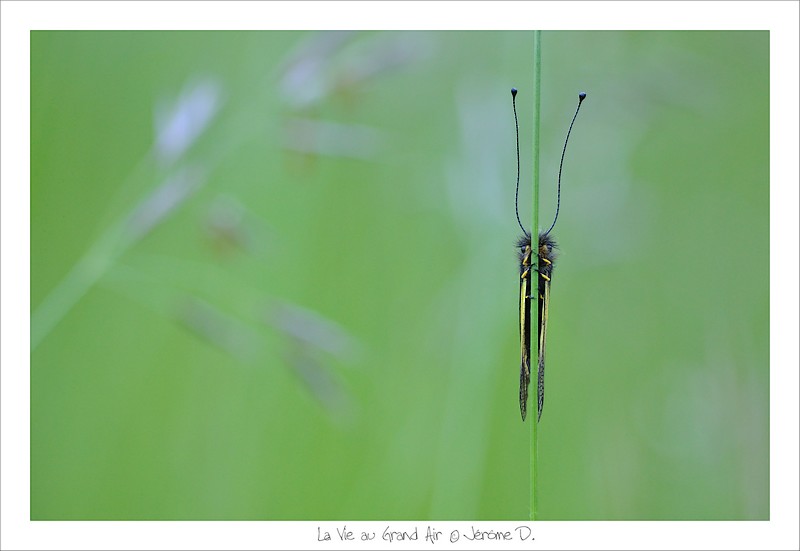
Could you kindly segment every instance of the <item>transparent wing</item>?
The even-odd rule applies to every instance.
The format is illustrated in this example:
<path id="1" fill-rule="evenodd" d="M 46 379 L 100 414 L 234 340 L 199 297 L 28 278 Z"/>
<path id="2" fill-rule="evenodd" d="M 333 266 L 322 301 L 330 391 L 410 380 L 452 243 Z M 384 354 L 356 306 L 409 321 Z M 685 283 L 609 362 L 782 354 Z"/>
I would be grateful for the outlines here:
<path id="1" fill-rule="evenodd" d="M 540 315 L 539 326 L 538 366 L 537 381 L 537 391 L 538 413 L 537 422 L 541 417 L 544 400 L 544 380 L 546 340 L 548 316 L 550 297 L 550 281 L 544 281 L 543 291 L 539 297 L 539 311 Z"/>
<path id="2" fill-rule="evenodd" d="M 530 271 L 520 280 L 520 341 L 521 351 L 520 384 L 519 395 L 521 416 L 524 422 L 526 416 L 528 392 L 530 380 L 530 275 Z"/>

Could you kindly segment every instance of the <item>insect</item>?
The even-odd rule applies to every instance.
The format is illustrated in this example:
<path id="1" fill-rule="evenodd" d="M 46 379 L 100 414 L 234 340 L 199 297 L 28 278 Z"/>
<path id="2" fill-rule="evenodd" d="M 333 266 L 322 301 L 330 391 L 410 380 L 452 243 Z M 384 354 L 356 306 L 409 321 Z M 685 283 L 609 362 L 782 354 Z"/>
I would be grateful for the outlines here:
<path id="1" fill-rule="evenodd" d="M 578 105 L 569 127 L 562 152 L 558 175 L 557 207 L 553 222 L 547 230 L 538 234 L 537 262 L 535 267 L 532 262 L 534 252 L 532 248 L 531 234 L 525 229 L 519 217 L 518 204 L 520 171 L 519 148 L 519 132 L 515 101 L 517 90 L 512 87 L 512 103 L 515 120 L 517 152 L 517 177 L 515 199 L 515 206 L 518 223 L 523 232 L 517 242 L 520 266 L 520 343 L 521 355 L 519 401 L 522 420 L 526 419 L 528 392 L 531 374 L 530 363 L 530 351 L 532 272 L 537 272 L 538 312 L 538 354 L 537 377 L 537 423 L 541 418 L 544 400 L 544 380 L 546 336 L 550 299 L 550 289 L 555 259 L 556 242 L 550 233 L 557 222 L 560 206 L 561 175 L 566 148 L 572 128 L 586 94 L 581 92 L 578 97 Z"/>

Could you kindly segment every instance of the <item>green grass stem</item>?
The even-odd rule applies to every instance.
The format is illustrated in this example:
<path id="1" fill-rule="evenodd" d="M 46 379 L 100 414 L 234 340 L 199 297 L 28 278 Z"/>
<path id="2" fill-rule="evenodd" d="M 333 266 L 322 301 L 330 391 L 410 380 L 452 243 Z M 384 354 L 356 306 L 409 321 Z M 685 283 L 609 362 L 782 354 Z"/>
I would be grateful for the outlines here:
<path id="1" fill-rule="evenodd" d="M 533 66 L 533 114 L 532 167 L 533 181 L 531 238 L 535 247 L 538 232 L 539 172 L 540 127 L 541 69 L 541 31 L 534 31 Z M 535 393 L 531 399 L 532 409 L 529 419 L 530 425 L 530 507 L 529 512 L 530 520 L 536 520 L 538 508 L 537 495 L 538 454 L 537 425 L 537 413 Z M 538 356 L 538 337 L 537 342 L 536 356 L 532 353 L 532 359 Z M 534 256 L 534 260 L 538 270 L 538 256 Z"/>

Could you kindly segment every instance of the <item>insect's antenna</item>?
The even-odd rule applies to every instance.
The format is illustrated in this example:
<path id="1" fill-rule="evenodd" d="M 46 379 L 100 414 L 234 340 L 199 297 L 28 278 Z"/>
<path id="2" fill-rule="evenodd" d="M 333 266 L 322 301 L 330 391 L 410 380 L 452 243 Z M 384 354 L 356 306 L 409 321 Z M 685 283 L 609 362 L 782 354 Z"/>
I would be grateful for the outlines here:
<path id="1" fill-rule="evenodd" d="M 518 222 L 519 225 L 525 235 L 529 235 L 522 224 L 519 216 L 518 207 L 518 198 L 520 175 L 520 165 L 519 142 L 519 135 L 518 122 L 515 103 L 515 99 L 517 92 L 516 88 L 511 88 L 512 100 L 512 104 L 514 113 L 516 133 L 516 142 L 517 164 L 517 173 L 515 197 L 515 209 Z"/>
<path id="2" fill-rule="evenodd" d="M 560 205 L 561 176 L 565 153 L 570 134 L 581 105 L 586 96 L 585 92 L 580 92 L 578 105 L 575 113 L 569 127 L 562 152 L 558 176 L 557 208 L 553 222 L 548 230 L 543 235 L 548 235 L 555 225 L 558 217 Z"/>

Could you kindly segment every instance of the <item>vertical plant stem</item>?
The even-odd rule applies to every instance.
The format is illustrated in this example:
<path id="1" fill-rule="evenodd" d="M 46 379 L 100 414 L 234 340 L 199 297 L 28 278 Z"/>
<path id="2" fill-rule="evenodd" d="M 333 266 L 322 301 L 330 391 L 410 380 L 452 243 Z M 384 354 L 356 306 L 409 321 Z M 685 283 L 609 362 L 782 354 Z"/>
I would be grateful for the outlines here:
<path id="1" fill-rule="evenodd" d="M 532 206 L 531 245 L 538 248 L 538 219 L 539 185 L 540 114 L 541 82 L 541 31 L 534 31 L 533 58 L 533 114 L 532 167 L 533 181 Z M 537 482 L 538 470 L 538 434 L 537 429 L 538 419 L 535 394 L 531 400 L 533 405 L 530 420 L 530 508 L 529 512 L 530 520 L 536 520 L 538 509 L 538 486 Z M 538 287 L 538 274 L 537 272 L 536 284 L 531 286 L 531 292 L 535 297 L 539 296 L 533 292 Z M 536 338 L 537 348 L 535 356 L 532 352 L 532 358 L 538 357 L 538 338 Z M 538 271 L 538 255 L 534 255 L 534 260 Z M 539 322 L 537 317 L 537 329 Z M 538 307 L 534 310 L 538 312 Z"/>

